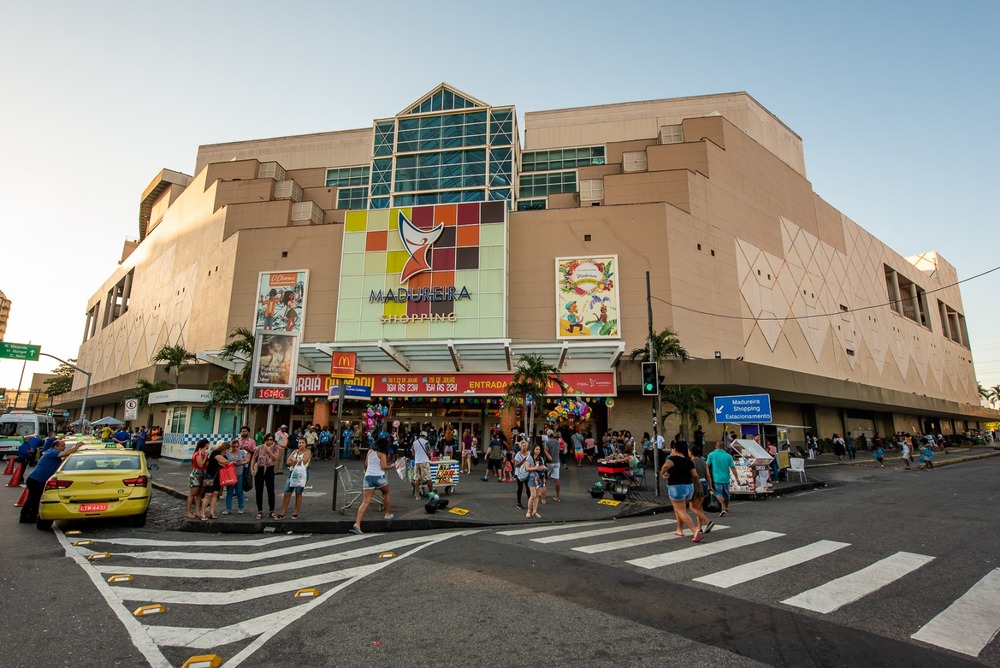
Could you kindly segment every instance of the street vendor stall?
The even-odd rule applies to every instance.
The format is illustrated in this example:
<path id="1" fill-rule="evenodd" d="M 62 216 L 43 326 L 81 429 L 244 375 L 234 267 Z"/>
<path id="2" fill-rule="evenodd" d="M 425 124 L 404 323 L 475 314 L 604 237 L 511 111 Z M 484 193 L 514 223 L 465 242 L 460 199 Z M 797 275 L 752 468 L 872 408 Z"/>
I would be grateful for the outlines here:
<path id="1" fill-rule="evenodd" d="M 773 458 L 762 446 L 752 439 L 737 439 L 731 442 L 736 471 L 730 473 L 730 492 L 736 494 L 748 494 L 752 495 L 769 494 L 774 493 L 774 482 L 772 478 L 772 466 Z"/>
<path id="2" fill-rule="evenodd" d="M 448 458 L 430 461 L 430 474 L 432 483 L 435 490 L 450 495 L 459 483 L 460 461 Z M 414 473 L 413 460 L 407 458 L 406 463 L 407 468 L 406 475 L 409 482 L 413 483 Z M 426 496 L 428 491 L 425 485 L 421 483 L 420 490 L 420 496 Z"/>

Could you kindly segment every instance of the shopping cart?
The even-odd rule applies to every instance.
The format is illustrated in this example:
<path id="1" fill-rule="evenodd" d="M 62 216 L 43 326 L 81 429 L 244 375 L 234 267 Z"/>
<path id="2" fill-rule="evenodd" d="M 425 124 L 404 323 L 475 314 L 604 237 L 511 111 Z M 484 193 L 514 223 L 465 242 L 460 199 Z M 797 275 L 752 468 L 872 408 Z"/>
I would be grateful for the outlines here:
<path id="1" fill-rule="evenodd" d="M 343 495 L 343 505 L 337 505 L 338 514 L 344 515 L 349 507 L 350 508 L 363 497 L 364 492 L 360 474 L 355 478 L 343 464 L 336 467 L 336 474 L 339 478 L 339 487 Z M 384 501 L 381 490 L 376 490 L 379 510 L 384 510 Z"/>

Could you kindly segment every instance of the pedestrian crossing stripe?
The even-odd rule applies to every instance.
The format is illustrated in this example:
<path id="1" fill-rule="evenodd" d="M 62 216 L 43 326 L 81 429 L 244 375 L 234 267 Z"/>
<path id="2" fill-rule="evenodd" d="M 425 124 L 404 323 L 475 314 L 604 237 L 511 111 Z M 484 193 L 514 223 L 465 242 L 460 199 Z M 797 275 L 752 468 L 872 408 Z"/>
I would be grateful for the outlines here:
<path id="1" fill-rule="evenodd" d="M 289 562 L 282 554 L 281 563 L 266 572 L 287 572 L 346 559 L 352 559 L 385 551 L 387 546 L 397 549 L 404 544 L 412 547 L 397 559 L 379 561 L 353 568 L 342 569 L 331 574 L 314 574 L 279 583 L 230 592 L 186 592 L 113 586 L 103 580 L 102 573 L 114 567 L 89 562 L 86 548 L 72 546 L 64 534 L 57 529 L 54 533 L 68 556 L 78 563 L 125 627 L 133 644 L 151 666 L 165 668 L 171 665 L 159 648 L 167 646 L 206 650 L 236 642 L 249 642 L 234 656 L 227 659 L 226 666 L 236 667 L 288 626 L 341 591 L 369 575 L 425 548 L 454 537 L 476 533 L 474 529 L 393 541 L 315 558 Z M 293 587 L 300 590 L 311 583 L 338 582 L 319 596 L 288 603 L 291 607 L 220 628 L 147 625 L 131 614 L 124 604 L 126 600 L 154 601 L 165 610 L 163 603 L 171 603 L 173 612 L 183 612 L 188 605 L 211 605 L 209 598 L 220 599 L 220 594 L 235 600 L 249 600 Z M 226 565 L 216 568 L 165 569 L 173 572 L 168 577 L 202 578 L 208 580 L 225 579 L 228 573 L 235 573 L 244 579 L 250 577 L 247 569 L 233 569 Z M 350 544 L 363 536 L 351 536 L 332 541 L 319 541 L 307 549 L 322 549 L 334 543 L 341 545 Z M 228 546 L 235 548 L 254 541 L 227 541 Z M 146 574 L 163 569 L 145 568 Z M 375 538 L 378 534 L 365 534 L 363 538 Z M 267 558 L 276 559 L 273 549 Z M 199 553 L 191 552 L 187 557 L 194 558 Z M 133 574 L 143 568 L 129 568 Z M 128 555 L 137 558 L 144 556 L 140 553 Z M 236 610 L 254 609 L 243 606 Z M 228 557 L 240 556 L 230 552 Z M 262 558 L 258 552 L 255 559 Z"/>
<path id="2" fill-rule="evenodd" d="M 742 564 L 738 566 L 694 579 L 696 581 L 722 588 L 728 588 L 748 581 L 748 575 L 752 575 L 750 579 L 768 575 L 825 555 L 849 546 L 851 544 L 833 541 L 822 540 L 811 544 L 756 561 Z"/>
<path id="3" fill-rule="evenodd" d="M 857 571 L 841 577 L 782 601 L 785 604 L 825 614 L 832 612 L 877 590 L 931 562 L 935 557 L 904 552 L 897 553 Z"/>
<path id="4" fill-rule="evenodd" d="M 582 546 L 573 548 L 572 550 L 590 554 L 623 549 L 643 545 L 670 540 L 674 540 L 683 538 L 670 531 L 665 531 L 656 534 L 591 545 Z M 712 532 L 728 529 L 728 525 L 715 525 Z"/>
<path id="5" fill-rule="evenodd" d="M 650 528 L 657 528 L 675 524 L 676 520 L 671 518 L 658 520 L 608 526 L 606 524 L 604 528 L 532 539 L 532 541 L 545 544 L 549 543 L 562 542 L 586 538 L 602 536 L 616 533 L 633 531 Z"/>
<path id="6" fill-rule="evenodd" d="M 1000 630 L 1000 608 L 997 604 L 1000 599 L 1000 569 L 995 569 L 985 576 L 950 606 L 911 636 L 915 640 L 942 647 L 971 656 L 978 656 L 986 645 L 990 643 Z"/>
<path id="7" fill-rule="evenodd" d="M 759 531 L 749 534 L 712 542 L 698 544 L 690 548 L 664 553 L 627 561 L 629 564 L 643 568 L 652 569 L 692 560 L 765 541 L 784 536 L 784 534 L 768 531 Z"/>

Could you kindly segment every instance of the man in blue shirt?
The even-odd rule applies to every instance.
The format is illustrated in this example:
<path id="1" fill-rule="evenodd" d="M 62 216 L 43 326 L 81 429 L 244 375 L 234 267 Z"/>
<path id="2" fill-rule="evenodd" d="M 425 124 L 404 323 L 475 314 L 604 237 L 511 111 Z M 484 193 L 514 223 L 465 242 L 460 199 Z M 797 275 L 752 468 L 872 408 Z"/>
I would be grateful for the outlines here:
<path id="1" fill-rule="evenodd" d="M 49 432 L 48 436 L 45 440 L 41 450 L 43 454 L 51 448 L 57 440 L 55 432 Z"/>
<path id="2" fill-rule="evenodd" d="M 709 454 L 706 460 L 707 470 L 715 495 L 719 497 L 722 508 L 720 518 L 728 513 L 730 496 L 730 474 L 735 475 L 736 471 L 734 458 L 728 453 L 724 442 L 720 440 L 716 442 L 715 450 Z"/>
<path id="3" fill-rule="evenodd" d="M 19 523 L 33 523 L 37 520 L 40 500 L 46 483 L 58 468 L 64 458 L 77 451 L 84 444 L 78 443 L 68 449 L 64 441 L 57 440 L 50 449 L 43 454 L 34 470 L 28 477 L 26 481 L 28 496 L 21 510 Z"/>
<path id="4" fill-rule="evenodd" d="M 131 437 L 128 431 L 124 429 L 124 426 L 120 426 L 113 434 L 113 441 L 122 448 L 127 448 L 131 440 Z"/>
<path id="5" fill-rule="evenodd" d="M 22 467 L 22 475 L 27 475 L 27 469 L 33 462 L 35 449 L 32 445 L 32 441 L 38 437 L 25 435 L 18 449 L 17 463 Z"/>

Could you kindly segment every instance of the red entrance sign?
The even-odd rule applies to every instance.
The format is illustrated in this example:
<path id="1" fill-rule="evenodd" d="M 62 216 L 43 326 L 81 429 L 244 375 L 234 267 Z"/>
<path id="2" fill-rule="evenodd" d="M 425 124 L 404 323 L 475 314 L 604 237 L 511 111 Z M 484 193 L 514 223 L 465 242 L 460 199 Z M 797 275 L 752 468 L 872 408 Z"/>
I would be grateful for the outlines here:
<path id="1" fill-rule="evenodd" d="M 373 396 L 414 397 L 465 396 L 478 397 L 503 396 L 512 377 L 511 373 L 454 374 L 358 374 L 349 383 L 371 387 Z M 566 395 L 595 397 L 606 396 L 616 396 L 615 372 L 595 372 L 591 373 L 564 373 L 561 377 L 567 385 Z M 326 396 L 332 382 L 329 377 L 317 374 L 301 374 L 297 376 L 296 396 Z M 550 382 L 547 394 L 551 396 L 560 396 L 559 387 Z"/>
<path id="2" fill-rule="evenodd" d="M 352 352 L 337 352 L 335 351 L 332 356 L 330 377 L 342 379 L 345 378 L 354 378 L 356 370 L 356 353 Z"/>

